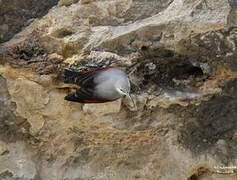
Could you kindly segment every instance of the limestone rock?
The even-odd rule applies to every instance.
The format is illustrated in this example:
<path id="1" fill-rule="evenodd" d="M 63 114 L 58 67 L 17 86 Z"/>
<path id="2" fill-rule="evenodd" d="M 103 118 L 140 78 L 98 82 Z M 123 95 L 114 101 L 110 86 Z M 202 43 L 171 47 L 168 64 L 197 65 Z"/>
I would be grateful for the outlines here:
<path id="1" fill-rule="evenodd" d="M 19 0 L 15 0 L 10 2 L 6 2 L 0 1 L 0 10 L 1 14 L 0 23 L 0 42 L 3 42 L 10 39 L 15 34 L 21 30 L 21 28 L 26 26 L 30 24 L 34 18 L 41 17 L 47 13 L 49 9 L 56 5 L 57 1 L 58 0 L 55 0 L 48 2 L 44 0 L 42 1 L 38 1 L 34 0 L 30 2 L 28 2 L 23 0 L 17 1 Z"/>
<path id="2" fill-rule="evenodd" d="M 113 102 L 104 103 L 100 104 L 86 104 L 83 106 L 83 110 L 85 113 L 92 114 L 99 116 L 101 116 L 113 113 L 119 113 L 121 106 L 121 99 L 117 100 Z"/>
<path id="3" fill-rule="evenodd" d="M 6 152 L 8 151 L 7 147 L 5 143 L 0 141 L 0 154 L 2 155 Z"/>
<path id="4" fill-rule="evenodd" d="M 36 178 L 37 174 L 36 164 L 34 163 L 31 152 L 25 147 L 24 143 L 23 143 L 17 142 L 19 143 L 12 143 L 8 145 L 8 153 L 5 154 L 0 156 L 0 170 L 1 168 L 0 175 L 1 179 L 15 179 L 30 180 Z"/>
<path id="5" fill-rule="evenodd" d="M 74 3 L 78 2 L 80 0 L 60 0 L 58 4 L 62 6 L 68 6 L 73 4 Z"/>
<path id="6" fill-rule="evenodd" d="M 37 132 L 42 128 L 44 123 L 44 119 L 40 110 L 48 103 L 49 99 L 49 98 L 43 88 L 39 85 L 38 84 L 23 78 L 18 77 L 14 82 L 9 81 L 8 83 L 9 89 L 12 99 L 12 101 L 16 102 L 17 107 L 16 112 L 29 121 L 31 125 L 31 129 L 33 134 Z"/>

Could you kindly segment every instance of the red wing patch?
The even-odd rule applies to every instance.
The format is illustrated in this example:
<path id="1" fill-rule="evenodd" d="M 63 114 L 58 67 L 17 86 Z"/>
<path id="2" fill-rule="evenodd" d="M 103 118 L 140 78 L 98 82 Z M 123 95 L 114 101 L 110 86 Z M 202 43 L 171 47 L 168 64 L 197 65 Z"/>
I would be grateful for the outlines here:
<path id="1" fill-rule="evenodd" d="M 95 100 L 84 100 L 84 103 L 102 103 L 107 101 Z"/>
<path id="2" fill-rule="evenodd" d="M 116 68 L 117 67 L 109 66 L 108 67 L 104 67 L 92 69 L 86 70 L 79 73 L 84 74 L 97 71 L 104 70 L 112 68 Z"/>
<path id="3" fill-rule="evenodd" d="M 83 100 L 83 103 L 102 103 L 109 102 L 117 100 L 118 99 L 113 99 L 115 100 Z"/>

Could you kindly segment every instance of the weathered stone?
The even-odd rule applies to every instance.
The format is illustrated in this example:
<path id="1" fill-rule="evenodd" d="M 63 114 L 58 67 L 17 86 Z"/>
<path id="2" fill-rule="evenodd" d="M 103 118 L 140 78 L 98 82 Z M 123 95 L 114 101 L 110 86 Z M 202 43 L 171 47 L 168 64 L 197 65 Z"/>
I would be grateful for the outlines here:
<path id="1" fill-rule="evenodd" d="M 83 105 L 83 110 L 85 113 L 92 114 L 99 116 L 101 116 L 113 113 L 118 113 L 120 111 L 121 103 L 121 99 L 120 99 L 118 100 L 117 100 L 113 102 L 104 103 L 100 104 L 87 104 Z"/>
<path id="2" fill-rule="evenodd" d="M 137 111 L 138 109 L 137 105 L 138 106 L 136 99 L 137 98 L 132 96 L 134 95 L 131 95 L 131 98 L 133 99 L 128 98 L 130 97 L 123 98 L 123 102 L 127 108 L 131 111 Z M 138 96 L 140 97 L 139 98 L 141 101 L 139 101 L 145 104 L 145 99 L 143 99 L 143 97 Z M 142 102 L 142 99 L 144 100 Z M 143 106 L 139 107 L 142 108 L 142 107 Z"/>
<path id="3" fill-rule="evenodd" d="M 43 126 L 45 121 L 42 115 L 41 109 L 48 103 L 49 99 L 49 98 L 43 87 L 32 81 L 30 81 L 21 77 L 20 77 L 13 81 L 15 82 L 9 80 L 8 83 L 9 93 L 11 94 L 12 100 L 12 101 L 16 102 L 17 107 L 16 112 L 21 116 L 27 119 L 31 125 L 31 130 L 33 134 L 38 132 Z"/>
<path id="4" fill-rule="evenodd" d="M 8 151 L 6 144 L 4 142 L 0 141 L 0 155 L 2 155 Z"/>
<path id="5" fill-rule="evenodd" d="M 41 17 L 47 13 L 49 9 L 57 3 L 57 0 L 49 1 L 51 2 L 43 0 L 41 1 L 34 0 L 30 2 L 22 0 L 18 1 L 19 0 L 10 1 L 12 2 L 6 1 L 3 2 L 2 0 L 0 2 L 0 32 L 0 42 L 3 42 L 9 40 L 15 34 L 21 30 L 21 28 L 26 26 L 30 24 L 32 20 L 32 19 L 36 18 Z"/>
<path id="6" fill-rule="evenodd" d="M 64 6 L 68 6 L 74 4 L 72 3 L 76 3 L 80 0 L 60 0 L 58 3 L 59 5 Z"/>
<path id="7" fill-rule="evenodd" d="M 32 154 L 29 149 L 26 148 L 25 144 L 21 142 L 16 142 L 18 143 L 12 143 L 8 145 L 8 153 L 4 154 L 0 156 L 0 178 L 6 180 L 11 179 L 9 180 L 14 179 L 31 180 L 36 178 L 37 176 L 37 166 L 34 162 L 33 159 Z"/>

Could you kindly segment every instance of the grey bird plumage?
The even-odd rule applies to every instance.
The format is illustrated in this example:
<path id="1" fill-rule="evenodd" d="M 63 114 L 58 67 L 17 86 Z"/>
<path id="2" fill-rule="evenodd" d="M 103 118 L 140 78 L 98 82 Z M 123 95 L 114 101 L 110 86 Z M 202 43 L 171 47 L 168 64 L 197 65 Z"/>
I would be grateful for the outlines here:
<path id="1" fill-rule="evenodd" d="M 109 69 L 104 71 L 101 71 L 95 78 L 94 80 L 97 85 L 96 85 L 95 89 L 95 93 L 96 95 L 106 99 L 111 99 L 111 100 L 119 98 L 125 95 L 130 93 L 130 83 L 128 78 L 126 74 L 122 70 L 114 68 Z"/>
<path id="2" fill-rule="evenodd" d="M 104 68 L 94 69 L 82 72 L 77 72 L 66 69 L 64 72 L 64 83 L 71 83 L 76 84 L 80 86 L 80 88 L 76 90 L 76 92 L 71 93 L 65 97 L 66 100 L 71 101 L 82 103 L 101 103 L 115 100 L 120 98 L 126 96 L 130 97 L 130 84 L 129 79 L 126 73 L 120 69 L 115 67 L 108 67 Z"/>

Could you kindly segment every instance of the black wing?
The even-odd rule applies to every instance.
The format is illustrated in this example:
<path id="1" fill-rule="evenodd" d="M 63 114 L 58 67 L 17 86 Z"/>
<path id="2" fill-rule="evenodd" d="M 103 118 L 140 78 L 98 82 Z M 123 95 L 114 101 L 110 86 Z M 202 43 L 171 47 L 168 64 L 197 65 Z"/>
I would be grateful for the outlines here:
<path id="1" fill-rule="evenodd" d="M 64 83 L 69 83 L 78 85 L 85 88 L 93 88 L 95 87 L 94 78 L 98 72 L 96 71 L 86 73 L 73 71 L 66 69 L 64 71 Z"/>
<path id="2" fill-rule="evenodd" d="M 104 68 L 100 68 L 89 70 L 83 72 L 79 72 L 73 71 L 66 69 L 64 71 L 64 82 L 66 83 L 70 83 L 75 84 L 81 86 L 81 87 L 74 92 L 69 94 L 65 97 L 65 100 L 77 102 L 82 103 L 101 103 L 110 101 L 111 100 L 102 99 L 94 95 L 94 90 L 96 85 L 94 81 L 94 79 L 98 74 L 100 71 L 105 70 L 109 68 L 115 68 L 113 67 L 106 67 Z"/>
<path id="3" fill-rule="evenodd" d="M 77 89 L 76 92 L 71 93 L 67 95 L 64 99 L 70 101 L 82 103 L 101 103 L 108 102 L 111 100 L 102 99 L 98 97 L 94 96 L 94 94 L 93 89 L 87 88 L 82 88 L 84 87 Z"/>

